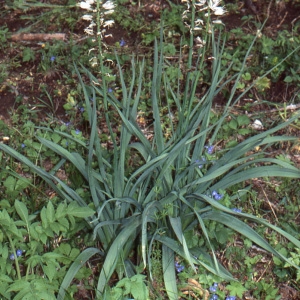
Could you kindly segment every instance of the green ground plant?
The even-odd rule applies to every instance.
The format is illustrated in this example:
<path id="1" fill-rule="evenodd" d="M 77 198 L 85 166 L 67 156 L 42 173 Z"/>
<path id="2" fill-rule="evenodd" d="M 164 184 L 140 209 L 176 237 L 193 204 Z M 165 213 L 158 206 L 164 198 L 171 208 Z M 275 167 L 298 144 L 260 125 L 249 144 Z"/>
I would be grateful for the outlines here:
<path id="1" fill-rule="evenodd" d="M 231 116 L 230 108 L 257 83 L 248 84 L 241 96 L 236 91 L 243 78 L 246 60 L 255 41 L 248 50 L 237 74 L 230 76 L 233 64 L 223 64 L 224 45 L 221 34 L 216 39 L 213 31 L 206 36 L 207 46 L 199 49 L 195 60 L 194 35 L 190 37 L 188 58 L 185 69 L 189 71 L 183 76 L 179 70 L 177 79 L 173 72 L 164 72 L 168 66 L 162 34 L 159 42 L 155 41 L 151 81 L 145 76 L 146 60 L 132 58 L 130 80 L 126 80 L 118 54 L 116 58 L 118 71 L 117 82 L 121 87 L 121 93 L 116 94 L 109 91 L 109 84 L 101 63 L 102 82 L 90 71 L 79 64 L 74 66 L 81 85 L 85 116 L 89 129 L 88 142 L 81 131 L 63 125 L 59 128 L 43 127 L 36 128 L 29 122 L 25 129 L 26 133 L 36 137 L 35 144 L 25 140 L 27 149 L 16 149 L 0 143 L 1 150 L 28 167 L 48 184 L 58 196 L 38 211 L 27 212 L 27 206 L 16 200 L 13 207 L 6 201 L 2 203 L 4 208 L 0 219 L 2 228 L 2 255 L 6 257 L 2 280 L 2 296 L 8 298 L 40 297 L 50 299 L 69 299 L 75 296 L 74 280 L 91 274 L 84 266 L 94 255 L 98 255 L 99 276 L 94 287 L 97 299 L 121 299 L 125 296 L 139 298 L 136 289 L 143 290 L 143 299 L 148 299 L 151 284 L 161 275 L 156 299 L 177 299 L 181 292 L 178 285 L 178 278 L 183 281 L 193 276 L 207 287 L 222 280 L 231 281 L 226 287 L 230 294 L 242 297 L 245 290 L 254 287 L 250 283 L 246 286 L 239 282 L 218 262 L 217 253 L 220 245 L 231 241 L 237 236 L 245 236 L 248 244 L 252 243 L 268 251 L 278 258 L 278 266 L 283 261 L 287 263 L 286 268 L 297 267 L 298 253 L 295 249 L 300 248 L 299 237 L 289 230 L 283 230 L 254 215 L 236 209 L 237 200 L 252 192 L 251 185 L 239 187 L 250 182 L 252 178 L 276 176 L 290 178 L 300 178 L 299 170 L 285 160 L 267 157 L 268 148 L 275 143 L 294 142 L 294 138 L 274 134 L 297 121 L 298 115 L 266 131 L 248 137 L 242 142 L 218 146 L 219 139 L 237 130 L 242 134 L 248 134 L 248 118 Z M 99 247 L 88 247 L 88 240 L 80 250 L 71 244 L 62 243 L 58 248 L 50 247 L 46 254 L 42 246 L 51 244 L 56 236 L 71 236 L 88 224 Z M 147 131 L 137 123 L 138 110 L 145 88 L 148 92 L 152 121 Z M 228 82 L 234 82 L 222 115 L 215 117 L 211 112 L 213 100 L 226 86 Z M 271 238 L 275 240 L 279 234 L 289 241 L 293 250 L 291 260 L 286 259 L 287 254 L 279 247 L 263 238 L 265 227 L 276 232 Z M 195 93 L 208 55 L 214 58 L 211 63 L 209 86 L 205 94 L 199 98 Z M 255 292 L 256 297 L 275 297 L 277 291 L 271 283 L 262 281 Z M 35 162 L 40 150 L 48 157 L 54 154 L 55 167 L 47 172 Z M 70 164 L 72 169 L 66 182 L 54 175 L 58 166 L 70 171 Z M 32 270 L 32 277 L 28 278 L 18 271 L 19 261 Z M 9 251 L 13 253 L 16 271 L 7 262 Z M 172 117 L 162 119 L 161 110 L 167 110 Z M 248 259 L 246 263 L 247 273 L 255 261 Z M 54 273 L 58 267 L 64 269 L 58 279 Z M 9 174 L 6 180 L 14 180 L 13 187 L 19 181 Z M 255 231 L 247 222 L 260 224 Z M 112 276 L 117 276 L 119 282 L 113 286 Z M 85 225 L 74 217 L 87 219 Z M 23 257 L 18 250 L 27 250 Z M 219 291 L 220 296 L 225 297 L 225 291 Z M 245 252 L 240 251 L 239 256 L 246 256 Z M 268 76 L 273 69 L 260 77 Z M 40 249 L 37 256 L 34 246 Z M 22 190 L 15 188 L 17 195 Z M 47 280 L 41 280 L 40 276 L 45 276 Z M 283 61 L 273 67 L 278 68 Z M 257 147 L 261 150 L 252 152 Z M 229 118 L 233 121 L 226 123 Z"/>
<path id="2" fill-rule="evenodd" d="M 79 220 L 93 214 L 93 210 L 79 207 L 75 202 L 68 204 L 65 202 L 60 202 L 55 208 L 51 201 L 39 213 L 29 214 L 27 207 L 23 202 L 16 200 L 12 206 L 4 199 L 0 201 L 1 210 L 0 217 L 0 232 L 1 274 L 0 279 L 1 283 L 0 292 L 1 296 L 5 299 L 24 299 L 30 297 L 36 299 L 55 299 L 55 292 L 57 292 L 63 277 L 71 263 L 75 260 L 80 253 L 80 249 L 76 247 L 72 247 L 69 243 L 62 243 L 56 247 L 56 239 L 67 238 L 74 229 L 84 228 L 80 224 Z M 90 269 L 83 268 L 77 278 L 79 278 L 90 275 Z M 73 294 L 77 289 L 74 287 L 68 291 Z"/>

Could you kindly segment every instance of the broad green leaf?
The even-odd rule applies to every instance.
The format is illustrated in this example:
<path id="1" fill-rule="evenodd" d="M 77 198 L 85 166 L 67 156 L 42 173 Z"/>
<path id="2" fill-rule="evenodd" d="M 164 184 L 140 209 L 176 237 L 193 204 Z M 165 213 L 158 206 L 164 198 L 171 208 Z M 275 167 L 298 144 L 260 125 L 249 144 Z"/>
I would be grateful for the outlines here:
<path id="1" fill-rule="evenodd" d="M 59 224 L 63 226 L 64 229 L 69 229 L 69 223 L 67 219 L 68 218 L 59 218 L 58 220 Z"/>
<path id="2" fill-rule="evenodd" d="M 48 264 L 43 266 L 43 271 L 48 278 L 50 283 L 52 283 L 52 282 L 54 278 L 57 273 L 56 266 L 54 263 L 48 262 L 46 263 Z"/>
<path id="3" fill-rule="evenodd" d="M 1 282 L 5 282 L 10 283 L 14 281 L 15 280 L 13 280 L 8 276 L 4 274 L 0 274 L 0 280 Z"/>
<path id="4" fill-rule="evenodd" d="M 228 285 L 226 285 L 226 289 L 230 291 L 230 295 L 237 296 L 240 298 L 243 298 L 243 295 L 246 290 L 247 292 L 247 289 L 243 287 L 242 283 L 238 282 L 233 282 Z"/>
<path id="5" fill-rule="evenodd" d="M 86 218 L 91 216 L 95 214 L 94 210 L 88 207 L 84 207 L 74 206 L 69 205 L 67 209 L 67 214 L 72 216 L 75 217 L 82 218 Z"/>
<path id="6" fill-rule="evenodd" d="M 48 219 L 49 223 L 53 223 L 55 220 L 55 210 L 53 205 L 51 201 L 49 201 L 47 206 L 46 213 L 47 221 Z"/>
<path id="7" fill-rule="evenodd" d="M 46 207 L 43 207 L 40 214 L 41 219 L 43 228 L 47 228 L 49 225 L 48 219 L 47 216 L 47 211 Z M 38 231 L 39 229 L 40 228 L 36 227 L 36 231 L 40 233 L 42 232 L 40 230 L 40 232 Z"/>
<path id="8" fill-rule="evenodd" d="M 55 216 L 56 219 L 59 220 L 64 217 L 65 217 L 67 213 L 66 214 L 67 204 L 65 203 L 60 203 L 56 209 Z"/>
<path id="9" fill-rule="evenodd" d="M 27 227 L 29 222 L 28 215 L 28 210 L 25 204 L 17 200 L 15 200 L 15 205 L 14 203 L 17 212 L 20 217 L 27 225 Z"/>
<path id="10" fill-rule="evenodd" d="M 148 300 L 149 298 L 149 289 L 146 285 L 144 281 L 146 276 L 139 274 L 133 275 L 135 276 L 130 277 L 131 284 L 130 289 L 130 291 L 135 300 Z"/>
<path id="11" fill-rule="evenodd" d="M 8 292 L 16 292 L 22 290 L 29 290 L 30 288 L 30 283 L 26 281 L 22 280 L 15 280 L 14 283 L 11 284 L 7 291 Z"/>

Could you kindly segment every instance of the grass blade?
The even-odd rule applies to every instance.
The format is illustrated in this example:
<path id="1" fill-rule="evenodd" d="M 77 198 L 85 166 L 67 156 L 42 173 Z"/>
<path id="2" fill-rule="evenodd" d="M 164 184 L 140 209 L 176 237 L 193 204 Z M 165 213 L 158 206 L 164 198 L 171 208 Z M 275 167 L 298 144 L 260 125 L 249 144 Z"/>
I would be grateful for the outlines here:
<path id="1" fill-rule="evenodd" d="M 100 254 L 102 256 L 104 255 L 99 249 L 95 248 L 88 248 L 84 250 L 83 251 L 83 252 L 79 254 L 75 261 L 72 264 L 66 274 L 61 285 L 58 293 L 57 300 L 61 300 L 65 299 L 65 294 L 72 281 L 81 267 L 93 256 L 96 254 Z"/>

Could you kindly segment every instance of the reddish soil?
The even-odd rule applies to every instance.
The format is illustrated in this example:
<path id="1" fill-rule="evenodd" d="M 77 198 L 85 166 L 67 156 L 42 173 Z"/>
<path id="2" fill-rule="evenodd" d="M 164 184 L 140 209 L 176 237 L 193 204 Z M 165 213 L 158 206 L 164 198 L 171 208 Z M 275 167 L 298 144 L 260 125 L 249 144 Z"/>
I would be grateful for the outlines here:
<path id="1" fill-rule="evenodd" d="M 33 109 L 38 109 L 45 113 L 55 113 L 58 117 L 62 117 L 64 113 L 63 105 L 67 96 L 68 90 L 68 85 L 64 84 L 62 77 L 66 70 L 51 70 L 46 73 L 41 72 L 38 67 L 41 59 L 39 52 L 42 43 L 34 42 L 28 43 L 20 41 L 21 42 L 10 42 L 10 48 L 3 46 L 5 50 L 0 52 L 0 63 L 8 66 L 8 76 L 1 82 L 0 76 L 0 91 L 1 95 L 0 110 L 0 115 L 5 119 L 9 118 L 9 111 L 14 109 L 21 103 L 27 105 Z M 275 35 L 278 30 L 287 29 L 289 30 L 299 18 L 299 13 L 300 9 L 299 4 L 290 1 L 286 4 L 279 5 L 275 5 L 274 1 L 253 1 L 259 14 L 255 15 L 241 0 L 238 4 L 238 13 L 232 12 L 228 15 L 221 18 L 228 30 L 232 28 L 237 28 L 243 25 L 242 17 L 250 14 L 259 21 L 263 20 L 268 16 L 269 18 L 266 24 L 265 30 L 270 36 Z M 14 10 L 9 8 L 2 2 L 0 5 L 0 11 L 5 11 L 0 19 L 0 28 L 5 25 L 11 33 L 18 32 L 29 26 L 28 21 L 21 18 L 25 15 L 38 15 L 43 12 L 43 8 L 30 8 L 25 11 L 18 9 Z M 145 22 L 149 22 L 156 18 L 159 23 L 161 9 L 171 9 L 168 1 L 151 1 L 151 3 L 144 1 L 140 1 L 146 3 L 140 7 L 134 6 L 130 9 L 133 18 L 136 13 L 141 13 L 145 18 Z M 282 102 L 289 101 L 296 92 L 295 88 L 291 86 L 287 89 L 285 84 L 282 80 L 272 84 L 264 98 L 270 101 L 282 103 Z M 107 45 L 112 45 L 117 41 L 122 39 L 126 40 L 131 51 L 139 51 L 134 45 L 139 38 L 137 32 L 128 32 L 119 26 L 115 26 L 106 33 L 113 34 L 106 39 Z M 84 37 L 83 31 L 85 24 L 80 18 L 76 23 L 75 27 L 72 32 L 66 27 L 63 31 L 69 37 L 74 36 L 78 39 Z M 34 61 L 22 63 L 22 52 L 21 48 L 25 46 L 30 47 L 36 53 Z M 41 29 L 45 32 L 56 32 L 57 28 L 50 22 L 46 28 Z M 45 88 L 53 100 L 51 104 L 48 97 L 45 93 Z M 41 105 L 41 100 L 49 104 L 51 108 Z M 228 1 L 225 3 L 237 3 L 237 1 Z M 57 3 L 57 1 L 46 1 L 53 4 Z M 38 27 L 35 25 L 34 30 L 39 31 Z M 222 103 L 221 97 L 218 101 Z M 55 91 L 59 91 L 58 95 Z"/>

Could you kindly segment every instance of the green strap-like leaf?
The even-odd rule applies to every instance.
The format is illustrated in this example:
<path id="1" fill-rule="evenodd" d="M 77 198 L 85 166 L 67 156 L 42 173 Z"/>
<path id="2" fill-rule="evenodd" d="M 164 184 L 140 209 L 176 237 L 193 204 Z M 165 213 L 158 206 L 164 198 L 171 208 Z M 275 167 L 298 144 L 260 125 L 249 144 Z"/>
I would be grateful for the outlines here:
<path id="1" fill-rule="evenodd" d="M 173 300 L 177 300 L 178 298 L 178 293 L 176 279 L 175 268 L 174 264 L 175 262 L 174 251 L 166 245 L 164 243 L 162 246 L 162 254 L 163 272 L 164 282 L 166 290 L 168 297 L 168 299 Z"/>
<path id="2" fill-rule="evenodd" d="M 97 290 L 97 294 L 100 298 L 111 276 L 115 270 L 118 260 L 122 257 L 123 249 L 125 243 L 130 243 L 132 238 L 132 248 L 134 245 L 133 241 L 134 241 L 137 233 L 136 230 L 139 225 L 141 221 L 139 216 L 137 217 L 132 217 L 131 221 L 127 223 L 123 230 L 119 232 L 119 233 L 115 238 L 110 247 L 106 255 L 104 263 L 102 267 L 98 281 Z"/>
<path id="3" fill-rule="evenodd" d="M 87 248 L 80 254 L 78 256 L 74 262 L 73 262 L 64 278 L 58 293 L 57 300 L 64 300 L 65 294 L 72 281 L 81 267 L 95 254 L 99 254 L 103 256 L 103 254 L 99 249 L 95 248 Z"/>

